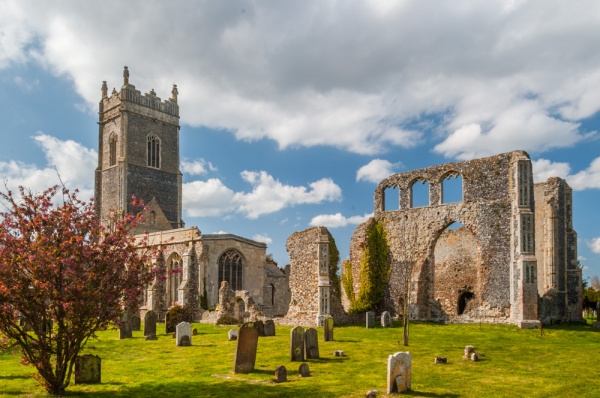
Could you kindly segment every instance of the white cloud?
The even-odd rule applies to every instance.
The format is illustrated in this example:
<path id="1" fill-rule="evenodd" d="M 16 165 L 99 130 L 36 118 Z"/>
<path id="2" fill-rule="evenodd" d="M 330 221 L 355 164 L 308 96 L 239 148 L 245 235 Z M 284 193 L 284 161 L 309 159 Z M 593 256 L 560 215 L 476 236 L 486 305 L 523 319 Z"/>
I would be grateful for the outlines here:
<path id="1" fill-rule="evenodd" d="M 262 242 L 268 245 L 272 243 L 272 239 L 265 234 L 256 234 L 252 236 L 252 239 L 259 242 Z"/>
<path id="2" fill-rule="evenodd" d="M 272 213 L 287 207 L 303 204 L 316 204 L 328 201 L 337 201 L 341 199 L 341 188 L 330 179 L 322 179 L 309 184 L 309 187 L 285 185 L 275 179 L 265 171 L 257 172 L 244 171 L 240 174 L 244 180 L 252 185 L 252 192 L 235 192 L 228 188 L 218 179 L 210 179 L 206 181 L 196 181 L 183 184 L 183 206 L 187 215 L 192 217 L 205 216 L 220 216 L 234 211 L 244 214 L 247 218 L 255 219 L 262 215 Z"/>
<path id="3" fill-rule="evenodd" d="M 532 162 L 532 169 L 535 182 L 545 182 L 548 178 L 553 177 L 559 177 L 565 179 L 568 177 L 571 169 L 570 165 L 568 163 L 560 162 L 553 162 L 549 160 L 545 159 L 539 159 Z"/>
<path id="4" fill-rule="evenodd" d="M 0 162 L 0 173 L 7 182 L 8 188 L 14 191 L 19 186 L 23 186 L 35 192 L 40 192 L 52 185 L 59 184 L 61 180 L 69 189 L 79 189 L 78 197 L 86 202 L 94 196 L 93 176 L 97 163 L 97 152 L 71 140 L 64 141 L 43 133 L 39 132 L 33 138 L 43 151 L 47 163 L 45 167 L 40 168 L 36 165 L 14 161 Z"/>
<path id="5" fill-rule="evenodd" d="M 597 237 L 586 243 L 592 252 L 600 254 L 600 237 Z"/>
<path id="6" fill-rule="evenodd" d="M 347 218 L 340 213 L 334 214 L 325 214 L 316 216 L 311 219 L 309 225 L 314 226 L 324 226 L 329 228 L 333 228 L 344 227 L 348 225 L 356 225 L 360 224 L 364 222 L 373 216 L 373 213 L 362 215 L 364 216 L 352 216 Z"/>
<path id="7" fill-rule="evenodd" d="M 64 1 L 51 3 L 22 0 L 4 0 L 0 20 L 0 68 L 30 61 L 38 62 L 52 72 L 69 78 L 91 109 L 97 108 L 101 80 L 108 80 L 109 87 L 120 87 L 122 64 L 130 66 L 132 83 L 144 92 L 153 88 L 165 99 L 174 81 L 179 86 L 182 123 L 231 131 L 241 140 L 271 139 L 284 147 L 327 145 L 362 154 L 379 154 L 391 146 L 412 147 L 429 138 L 411 127 L 414 121 L 429 115 L 439 116 L 440 126 L 435 129 L 436 151 L 446 156 L 464 159 L 517 149 L 539 152 L 572 145 L 587 138 L 578 122 L 600 110 L 600 69 L 600 52 L 594 51 L 600 38 L 600 3 L 595 0 L 579 0 L 576 6 L 560 0 L 457 2 L 440 2 L 433 13 L 428 2 L 341 2 L 333 0 L 307 0 L 300 2 L 218 2 L 214 3 L 118 1 L 90 2 Z M 128 24 L 114 24 L 115 11 L 128 20 Z"/>
<path id="8" fill-rule="evenodd" d="M 185 173 L 191 175 L 204 175 L 208 173 L 208 171 L 217 171 L 217 168 L 211 163 L 203 159 L 194 159 L 193 161 L 189 161 L 183 160 L 181 163 L 181 169 L 182 173 Z"/>
<path id="9" fill-rule="evenodd" d="M 545 181 L 550 177 L 559 177 L 567 180 L 567 182 L 574 190 L 595 189 L 600 189 L 600 156 L 592 161 L 587 168 L 571 175 L 571 168 L 568 163 L 560 162 L 553 162 L 546 159 L 539 159 L 532 162 L 534 177 L 534 181 L 539 182 Z"/>
<path id="10" fill-rule="evenodd" d="M 356 175 L 356 181 L 365 181 L 372 182 L 377 184 L 383 179 L 397 172 L 398 169 L 402 166 L 401 162 L 393 163 L 383 159 L 374 159 L 367 164 L 359 168 Z"/>

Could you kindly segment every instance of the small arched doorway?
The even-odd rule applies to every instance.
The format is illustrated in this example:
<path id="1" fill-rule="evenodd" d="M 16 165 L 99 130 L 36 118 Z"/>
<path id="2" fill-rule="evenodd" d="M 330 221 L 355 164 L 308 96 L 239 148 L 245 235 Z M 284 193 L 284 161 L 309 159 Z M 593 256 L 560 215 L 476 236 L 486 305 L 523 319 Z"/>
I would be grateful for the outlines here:
<path id="1" fill-rule="evenodd" d="M 464 312 L 469 302 L 474 299 L 475 296 L 473 292 L 469 291 L 464 291 L 461 293 L 459 293 L 459 296 L 457 306 L 457 315 L 462 315 Z"/>

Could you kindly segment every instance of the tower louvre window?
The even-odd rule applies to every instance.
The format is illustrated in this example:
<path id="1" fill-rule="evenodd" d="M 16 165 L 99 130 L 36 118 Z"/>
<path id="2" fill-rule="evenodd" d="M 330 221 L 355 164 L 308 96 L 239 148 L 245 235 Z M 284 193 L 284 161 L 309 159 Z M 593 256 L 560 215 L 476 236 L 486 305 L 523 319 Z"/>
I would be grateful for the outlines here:
<path id="1" fill-rule="evenodd" d="M 109 165 L 112 166 L 116 165 L 117 142 L 116 136 L 112 134 L 109 140 Z"/>
<path id="2" fill-rule="evenodd" d="M 157 136 L 153 135 L 149 135 L 147 141 L 147 164 L 149 167 L 160 168 L 160 140 Z"/>

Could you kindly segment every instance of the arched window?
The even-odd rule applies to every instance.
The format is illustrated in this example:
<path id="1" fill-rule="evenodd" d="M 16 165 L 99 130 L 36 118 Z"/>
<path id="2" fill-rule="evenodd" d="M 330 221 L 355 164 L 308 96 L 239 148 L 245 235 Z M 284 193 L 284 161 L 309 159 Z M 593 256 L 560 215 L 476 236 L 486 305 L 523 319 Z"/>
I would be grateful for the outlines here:
<path id="1" fill-rule="evenodd" d="M 117 139 L 115 134 L 114 134 L 110 136 L 109 141 L 109 165 L 112 166 L 116 165 L 117 151 Z"/>
<path id="2" fill-rule="evenodd" d="M 243 270 L 243 263 L 244 261 L 241 253 L 234 249 L 230 249 L 221 255 L 218 261 L 218 278 L 219 287 L 223 281 L 228 281 L 231 289 L 235 291 L 238 290 L 242 290 Z"/>
<path id="3" fill-rule="evenodd" d="M 399 191 L 398 187 L 387 187 L 384 191 L 384 211 L 388 211 L 399 210 L 400 206 L 399 205 L 400 201 L 399 196 Z"/>
<path id="4" fill-rule="evenodd" d="M 461 175 L 457 172 L 451 172 L 446 174 L 442 180 L 442 204 L 460 202 L 463 200 L 463 179 Z"/>
<path id="5" fill-rule="evenodd" d="M 168 270 L 170 274 L 167 280 L 167 303 L 169 306 L 175 304 L 175 303 L 184 304 L 179 302 L 179 298 L 180 300 L 178 289 L 181 282 L 182 266 L 182 262 L 181 258 L 178 254 L 174 253 L 169 259 L 167 263 Z"/>
<path id="6" fill-rule="evenodd" d="M 429 182 L 424 178 L 417 178 L 413 183 L 411 187 L 411 208 L 419 207 L 430 206 L 429 195 Z"/>
<path id="7" fill-rule="evenodd" d="M 151 167 L 160 168 L 160 140 L 157 136 L 153 135 L 149 135 L 147 139 L 147 164 Z"/>

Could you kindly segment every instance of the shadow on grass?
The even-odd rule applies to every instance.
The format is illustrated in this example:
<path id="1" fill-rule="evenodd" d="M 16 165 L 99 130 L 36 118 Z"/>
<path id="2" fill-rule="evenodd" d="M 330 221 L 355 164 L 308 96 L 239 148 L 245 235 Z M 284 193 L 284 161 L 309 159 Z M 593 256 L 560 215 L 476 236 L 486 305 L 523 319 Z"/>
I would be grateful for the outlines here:
<path id="1" fill-rule="evenodd" d="M 162 398 L 166 396 L 189 397 L 222 397 L 241 396 L 245 398 L 260 397 L 287 397 L 310 396 L 320 396 L 322 392 L 315 384 L 298 385 L 295 381 L 293 391 L 285 387 L 291 382 L 277 383 L 269 381 L 261 383 L 252 383 L 234 380 L 225 382 L 211 384 L 198 382 L 184 383 L 149 383 L 133 387 L 121 386 L 118 391 L 96 391 L 84 392 L 67 390 L 65 396 L 82 397 L 158 397 Z M 8 392 L 9 395 L 18 395 L 23 393 L 16 393 Z M 437 396 L 435 395 L 424 395 L 420 396 Z"/>
<path id="2" fill-rule="evenodd" d="M 9 376 L 1 376 L 0 374 L 0 380 L 8 380 L 25 379 L 29 379 L 32 377 L 30 376 L 23 375 Z"/>
<path id="3" fill-rule="evenodd" d="M 442 394 L 432 393 L 420 391 L 411 390 L 411 391 L 404 392 L 401 394 L 406 396 L 427 397 L 438 397 L 453 398 L 457 398 L 461 396 L 458 394 L 452 394 L 444 393 Z"/>

